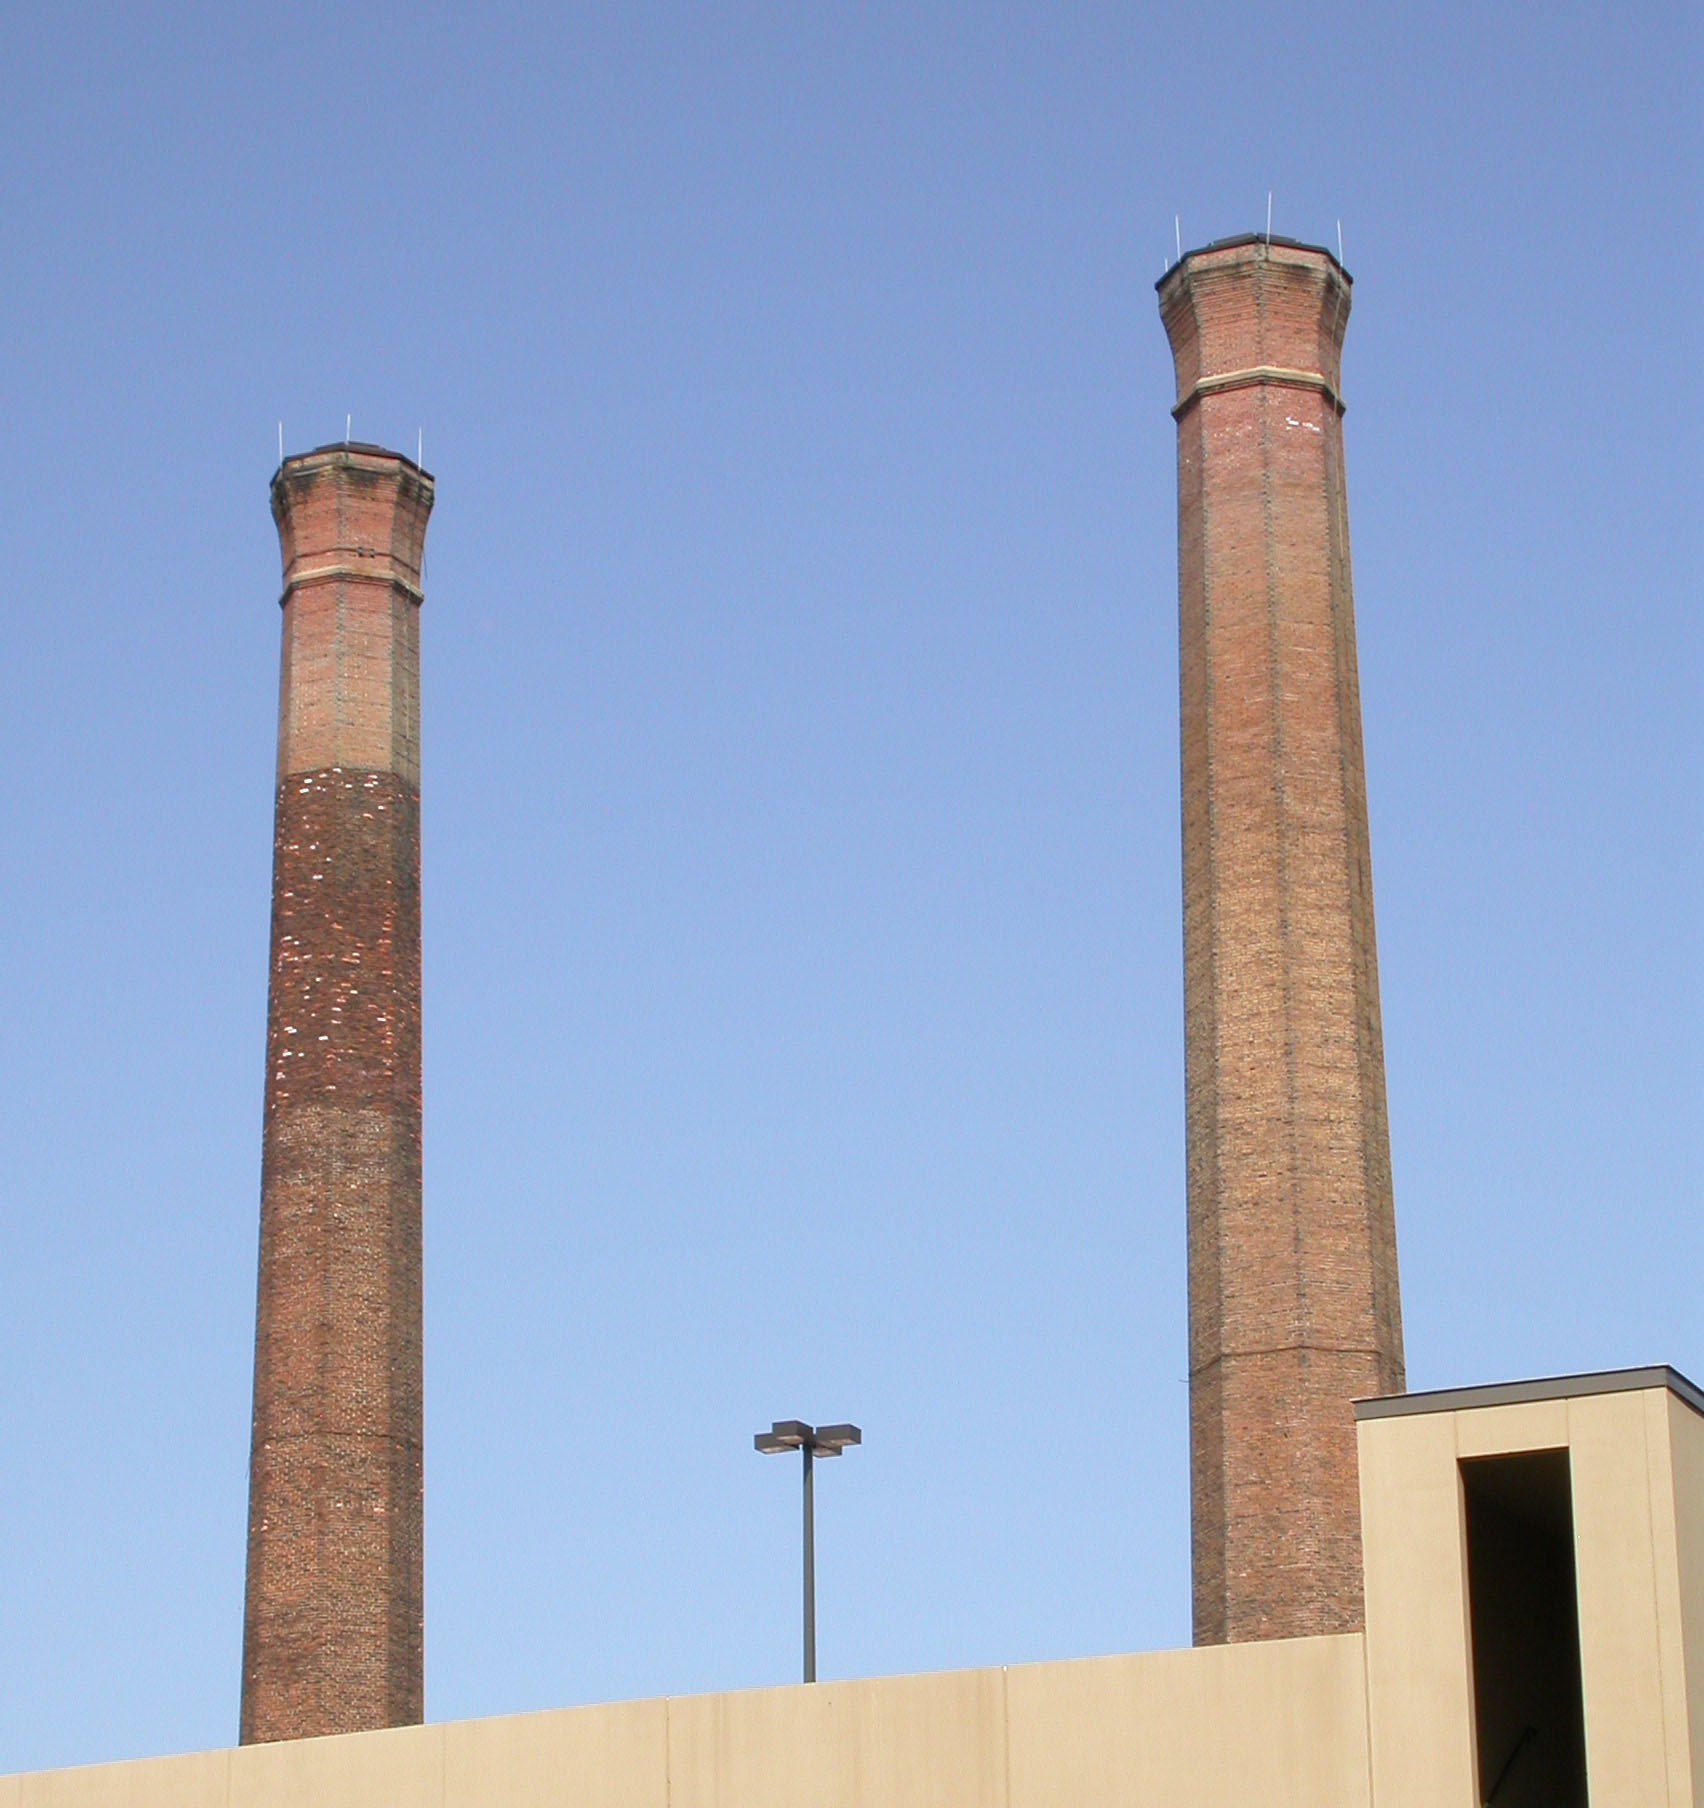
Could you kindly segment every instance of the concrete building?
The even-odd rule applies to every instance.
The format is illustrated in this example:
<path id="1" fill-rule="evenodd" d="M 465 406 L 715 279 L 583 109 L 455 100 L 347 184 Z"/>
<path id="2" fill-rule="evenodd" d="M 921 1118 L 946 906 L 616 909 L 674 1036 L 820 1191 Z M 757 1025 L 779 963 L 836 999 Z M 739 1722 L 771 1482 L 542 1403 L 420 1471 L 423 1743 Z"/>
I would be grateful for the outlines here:
<path id="1" fill-rule="evenodd" d="M 1339 361 L 1350 279 L 1325 251 L 1265 237 L 1219 242 L 1180 260 L 1158 286 L 1178 376 L 1195 1646 L 1178 1651 L 584 1707 L 458 1724 L 419 1725 L 420 1651 L 419 1091 L 417 606 L 430 477 L 378 448 L 334 447 L 285 463 L 273 485 L 285 554 L 285 645 L 242 1744 L 210 1753 L 0 1779 L 6 1808 L 1093 1808 L 1704 1808 L 1704 1393 L 1667 1367 L 1429 1394 L 1405 1394 L 1343 476 Z"/>

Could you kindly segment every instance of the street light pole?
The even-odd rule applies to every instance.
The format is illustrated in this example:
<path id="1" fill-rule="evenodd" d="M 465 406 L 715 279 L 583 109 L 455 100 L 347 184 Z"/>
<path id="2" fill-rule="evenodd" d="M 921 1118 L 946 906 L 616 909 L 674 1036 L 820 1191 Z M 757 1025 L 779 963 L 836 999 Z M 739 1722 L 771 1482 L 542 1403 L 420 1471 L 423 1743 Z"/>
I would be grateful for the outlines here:
<path id="1" fill-rule="evenodd" d="M 804 1681 L 811 1684 L 816 1681 L 816 1629 L 814 1551 L 814 1489 L 813 1446 L 807 1442 L 802 1446 L 803 1462 L 803 1525 Z"/>
<path id="2" fill-rule="evenodd" d="M 838 1456 L 844 1449 L 861 1443 L 861 1428 L 848 1424 L 813 1427 L 801 1421 L 776 1421 L 770 1432 L 756 1434 L 753 1445 L 761 1453 L 774 1454 L 793 1449 L 801 1450 L 803 1463 L 803 1667 L 805 1683 L 816 1682 L 816 1622 L 814 1540 L 814 1456 Z"/>

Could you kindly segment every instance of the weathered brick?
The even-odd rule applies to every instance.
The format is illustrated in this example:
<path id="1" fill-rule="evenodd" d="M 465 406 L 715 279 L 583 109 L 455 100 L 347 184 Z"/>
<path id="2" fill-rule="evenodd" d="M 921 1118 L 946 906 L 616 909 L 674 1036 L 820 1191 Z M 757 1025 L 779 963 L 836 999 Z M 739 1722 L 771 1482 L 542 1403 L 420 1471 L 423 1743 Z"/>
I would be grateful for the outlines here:
<path id="1" fill-rule="evenodd" d="M 245 1744 L 419 1722 L 423 1714 L 420 959 L 418 687 L 419 576 L 433 482 L 408 461 L 371 447 L 332 447 L 285 462 L 272 484 L 285 577 L 253 1430 L 241 1724 Z"/>
<path id="2" fill-rule="evenodd" d="M 1350 302 L 1349 278 L 1326 251 L 1252 237 L 1189 254 L 1157 286 L 1177 373 L 1192 1498 L 1195 1639 L 1201 1644 L 1353 1629 L 1363 1616 L 1353 1398 L 1402 1391 L 1404 1378 L 1343 459 L 1340 353 Z"/>

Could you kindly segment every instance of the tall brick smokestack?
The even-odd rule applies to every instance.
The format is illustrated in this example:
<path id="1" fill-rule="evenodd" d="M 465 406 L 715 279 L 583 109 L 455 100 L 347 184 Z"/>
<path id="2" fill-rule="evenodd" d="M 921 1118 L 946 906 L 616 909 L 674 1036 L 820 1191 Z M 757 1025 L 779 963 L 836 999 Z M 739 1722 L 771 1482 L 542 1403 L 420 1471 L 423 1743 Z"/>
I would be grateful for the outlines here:
<path id="1" fill-rule="evenodd" d="M 419 1722 L 423 1717 L 419 620 L 423 547 L 434 482 L 411 462 L 376 447 L 340 444 L 284 461 L 271 486 L 283 557 L 283 631 L 255 1377 L 241 1719 L 245 1744 Z"/>
<path id="2" fill-rule="evenodd" d="M 1363 1614 L 1353 1398 L 1403 1391 L 1404 1376 L 1341 427 L 1340 359 L 1351 280 L 1327 251 L 1262 236 L 1220 242 L 1184 257 L 1157 285 L 1177 374 L 1194 1633 L 1198 1644 L 1327 1633 L 1359 1627 Z"/>

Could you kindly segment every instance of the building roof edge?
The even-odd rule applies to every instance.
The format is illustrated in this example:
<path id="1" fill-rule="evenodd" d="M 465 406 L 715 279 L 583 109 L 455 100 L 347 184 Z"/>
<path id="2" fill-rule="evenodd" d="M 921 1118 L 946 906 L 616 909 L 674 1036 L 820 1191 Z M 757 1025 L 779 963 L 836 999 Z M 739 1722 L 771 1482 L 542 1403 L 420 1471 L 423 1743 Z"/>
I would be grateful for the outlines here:
<path id="1" fill-rule="evenodd" d="M 1704 1391 L 1669 1364 L 1650 1366 L 1360 1399 L 1353 1402 L 1356 1421 L 1651 1389 L 1663 1387 L 1704 1417 Z"/>

